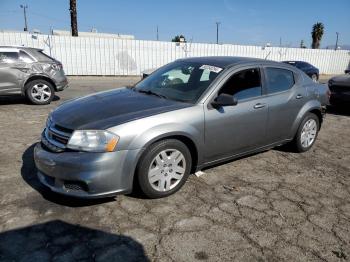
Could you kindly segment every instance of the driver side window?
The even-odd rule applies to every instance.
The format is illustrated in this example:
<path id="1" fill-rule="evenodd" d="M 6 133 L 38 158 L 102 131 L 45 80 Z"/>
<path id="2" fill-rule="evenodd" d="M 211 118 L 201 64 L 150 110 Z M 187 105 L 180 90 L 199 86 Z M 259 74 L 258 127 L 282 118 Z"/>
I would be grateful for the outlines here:
<path id="1" fill-rule="evenodd" d="M 191 73 L 194 68 L 192 67 L 182 67 L 184 68 L 179 67 L 171 70 L 163 74 L 162 76 L 164 80 L 162 81 L 166 81 L 168 85 L 173 85 L 184 84 L 188 83 Z"/>
<path id="2" fill-rule="evenodd" d="M 250 69 L 246 69 L 238 72 L 232 75 L 227 81 L 224 85 L 219 92 L 219 94 L 228 94 L 234 96 L 238 101 L 255 97 L 262 96 L 262 90 L 260 72 L 259 68 L 252 68 Z"/>

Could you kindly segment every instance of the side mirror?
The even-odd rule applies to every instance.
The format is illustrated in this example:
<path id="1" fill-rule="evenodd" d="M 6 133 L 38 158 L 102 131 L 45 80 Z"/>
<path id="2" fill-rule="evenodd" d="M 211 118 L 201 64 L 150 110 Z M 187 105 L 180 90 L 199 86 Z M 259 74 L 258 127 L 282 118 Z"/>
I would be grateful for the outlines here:
<path id="1" fill-rule="evenodd" d="M 223 93 L 216 97 L 212 103 L 211 103 L 213 107 L 230 106 L 238 105 L 237 104 L 238 102 L 236 98 L 231 95 Z"/>
<path id="2" fill-rule="evenodd" d="M 142 80 L 148 77 L 150 75 L 147 73 L 142 73 Z"/>

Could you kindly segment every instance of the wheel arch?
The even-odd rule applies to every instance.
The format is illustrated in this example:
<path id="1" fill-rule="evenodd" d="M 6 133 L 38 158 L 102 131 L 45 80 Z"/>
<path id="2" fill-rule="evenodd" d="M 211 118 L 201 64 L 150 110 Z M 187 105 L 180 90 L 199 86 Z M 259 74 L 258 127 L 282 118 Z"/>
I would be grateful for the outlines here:
<path id="1" fill-rule="evenodd" d="M 309 111 L 309 112 L 314 114 L 318 117 L 319 123 L 319 131 L 323 122 L 323 118 L 322 114 L 321 109 L 316 108 Z"/>
<path id="2" fill-rule="evenodd" d="M 173 139 L 178 140 L 185 144 L 189 150 L 190 151 L 192 163 L 191 164 L 191 173 L 197 171 L 196 168 L 198 164 L 198 157 L 199 159 L 198 153 L 198 149 L 195 143 L 189 136 L 182 134 L 166 134 L 166 135 L 159 137 L 156 138 L 151 141 L 150 142 L 147 146 L 147 147 L 157 142 L 169 139 Z"/>
<path id="3" fill-rule="evenodd" d="M 135 163 L 132 169 L 133 171 L 129 174 L 133 175 L 130 181 L 130 187 L 133 188 L 137 187 L 136 182 L 136 178 L 135 180 L 137 170 L 140 162 L 140 160 L 144 154 L 144 149 L 145 149 L 155 143 L 168 139 L 175 139 L 180 141 L 186 145 L 190 151 L 192 160 L 191 173 L 193 173 L 197 171 L 197 167 L 200 160 L 198 159 L 200 158 L 199 153 L 198 146 L 188 135 L 181 133 L 168 133 L 153 138 L 149 142 L 145 144 L 143 148 L 140 152 L 135 159 Z"/>
<path id="4" fill-rule="evenodd" d="M 57 87 L 55 83 L 52 79 L 47 76 L 43 75 L 33 75 L 29 77 L 25 80 L 25 81 L 23 85 L 22 94 L 24 95 L 26 91 L 26 85 L 32 81 L 37 80 L 44 80 L 50 83 L 53 87 L 55 91 L 57 91 Z"/>
<path id="5" fill-rule="evenodd" d="M 321 104 L 319 101 L 315 100 L 311 100 L 305 104 L 299 112 L 294 122 L 292 127 L 292 131 L 291 138 L 295 138 L 294 137 L 299 127 L 301 122 L 304 118 L 307 113 L 313 113 L 318 117 L 319 121 L 319 130 L 321 127 L 321 125 L 323 121 L 322 113 L 322 109 Z"/>

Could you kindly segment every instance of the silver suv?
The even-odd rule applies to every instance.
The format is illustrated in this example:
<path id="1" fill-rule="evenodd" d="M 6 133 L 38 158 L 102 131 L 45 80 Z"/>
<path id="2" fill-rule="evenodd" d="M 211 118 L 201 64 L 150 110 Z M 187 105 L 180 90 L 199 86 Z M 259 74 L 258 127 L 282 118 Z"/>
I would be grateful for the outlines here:
<path id="1" fill-rule="evenodd" d="M 63 70 L 63 67 L 61 63 L 53 58 L 45 54 L 42 49 L 31 48 L 27 47 L 0 46 L 0 95 L 20 94 L 27 97 L 33 104 L 41 105 L 50 103 L 55 96 L 55 92 L 60 91 L 68 87 L 68 81 Z"/>

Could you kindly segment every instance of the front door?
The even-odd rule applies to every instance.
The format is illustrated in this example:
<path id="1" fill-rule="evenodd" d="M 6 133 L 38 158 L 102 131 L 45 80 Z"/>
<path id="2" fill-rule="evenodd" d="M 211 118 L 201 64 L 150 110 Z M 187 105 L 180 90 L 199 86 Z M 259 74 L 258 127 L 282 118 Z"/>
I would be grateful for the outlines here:
<path id="1" fill-rule="evenodd" d="M 217 94 L 225 93 L 233 96 L 238 100 L 238 104 L 234 106 L 227 106 L 216 108 L 209 107 L 205 109 L 205 153 L 206 161 L 209 162 L 221 159 L 249 151 L 262 146 L 266 135 L 266 128 L 268 112 L 268 107 L 266 98 L 262 97 L 262 90 L 260 68 L 248 68 L 241 70 L 235 71 L 228 79 L 219 90 Z"/>

